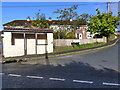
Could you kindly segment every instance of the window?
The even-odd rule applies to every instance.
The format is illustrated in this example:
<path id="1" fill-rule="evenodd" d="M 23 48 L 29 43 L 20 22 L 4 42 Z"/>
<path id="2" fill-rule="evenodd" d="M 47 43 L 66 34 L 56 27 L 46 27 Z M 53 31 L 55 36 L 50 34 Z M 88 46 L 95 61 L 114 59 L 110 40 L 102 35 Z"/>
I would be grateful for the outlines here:
<path id="1" fill-rule="evenodd" d="M 14 45 L 15 45 L 15 39 L 23 39 L 24 37 L 24 35 L 19 33 L 12 33 L 11 44 Z"/>
<path id="2" fill-rule="evenodd" d="M 37 39 L 47 39 L 47 34 L 37 34 Z"/>
<path id="3" fill-rule="evenodd" d="M 35 34 L 27 34 L 24 36 L 28 39 L 35 39 Z"/>

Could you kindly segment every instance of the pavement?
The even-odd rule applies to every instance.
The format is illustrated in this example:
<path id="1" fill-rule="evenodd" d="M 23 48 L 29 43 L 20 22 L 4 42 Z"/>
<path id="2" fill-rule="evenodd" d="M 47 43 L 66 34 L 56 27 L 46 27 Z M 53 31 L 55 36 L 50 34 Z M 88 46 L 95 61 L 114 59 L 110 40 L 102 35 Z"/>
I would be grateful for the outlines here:
<path id="1" fill-rule="evenodd" d="M 0 63 L 2 63 L 2 53 L 1 55 L 2 49 L 0 47 Z"/>

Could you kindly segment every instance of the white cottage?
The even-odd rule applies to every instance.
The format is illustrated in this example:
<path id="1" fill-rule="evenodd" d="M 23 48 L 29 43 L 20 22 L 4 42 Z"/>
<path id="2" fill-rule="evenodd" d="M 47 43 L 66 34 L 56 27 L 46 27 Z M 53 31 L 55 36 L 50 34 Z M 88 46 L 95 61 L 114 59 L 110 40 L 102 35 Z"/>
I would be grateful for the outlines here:
<path id="1" fill-rule="evenodd" d="M 17 28 L 10 28 L 6 27 L 8 28 L 4 28 L 3 33 L 4 36 L 3 41 L 3 56 L 6 57 L 10 57 L 21 56 L 26 55 L 39 54 L 43 54 L 47 52 L 48 53 L 52 53 L 53 51 L 53 31 L 51 30 L 45 30 L 33 29 Z"/>

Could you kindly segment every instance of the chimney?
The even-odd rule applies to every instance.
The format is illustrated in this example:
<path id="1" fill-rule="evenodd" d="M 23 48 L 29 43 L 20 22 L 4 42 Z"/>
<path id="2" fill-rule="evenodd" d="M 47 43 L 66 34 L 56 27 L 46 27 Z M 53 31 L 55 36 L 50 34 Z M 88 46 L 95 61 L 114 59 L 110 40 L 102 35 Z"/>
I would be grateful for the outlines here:
<path id="1" fill-rule="evenodd" d="M 50 17 L 47 19 L 50 21 L 52 21 L 52 18 Z"/>
<path id="2" fill-rule="evenodd" d="M 29 22 L 31 21 L 31 20 L 29 16 L 27 18 L 28 23 Z"/>

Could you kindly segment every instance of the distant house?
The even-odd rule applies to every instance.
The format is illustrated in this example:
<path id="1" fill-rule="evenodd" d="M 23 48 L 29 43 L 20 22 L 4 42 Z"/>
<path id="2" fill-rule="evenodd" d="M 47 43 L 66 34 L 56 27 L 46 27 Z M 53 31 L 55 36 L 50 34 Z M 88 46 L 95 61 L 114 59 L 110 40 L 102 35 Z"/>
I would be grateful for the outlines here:
<path id="1" fill-rule="evenodd" d="M 120 31 L 116 31 L 115 34 L 116 35 L 120 35 Z"/>
<path id="2" fill-rule="evenodd" d="M 3 24 L 4 27 L 8 27 L 21 28 L 26 28 L 26 26 L 30 25 L 32 22 L 33 21 L 35 20 L 31 20 L 29 17 L 25 20 L 16 20 Z M 60 23 L 62 21 L 60 20 L 46 20 L 49 25 L 50 25 L 50 29 L 51 29 L 55 31 L 60 29 L 64 30 L 62 29 L 67 30 L 71 30 L 70 25 L 64 25 Z M 70 23 L 74 23 L 74 19 L 73 21 Z"/>
<path id="3" fill-rule="evenodd" d="M 75 20 L 70 21 L 69 25 L 64 25 L 60 23 L 62 21 L 60 20 L 46 20 L 50 26 L 51 27 L 48 27 L 54 31 L 61 30 L 59 29 L 64 30 L 72 31 L 71 24 L 75 22 Z M 15 28 L 24 28 L 28 25 L 32 23 L 32 21 L 33 21 L 35 20 L 31 20 L 29 17 L 25 20 L 15 20 L 11 22 L 9 22 L 3 25 L 6 29 L 6 27 Z M 80 28 L 79 26 L 77 30 L 75 30 L 76 38 L 79 39 L 89 39 L 93 37 L 93 34 L 89 34 L 91 33 L 87 31 L 88 27 L 87 25 L 81 25 Z"/>
<path id="4" fill-rule="evenodd" d="M 87 25 L 81 25 L 76 31 L 76 38 L 81 39 L 89 39 L 93 37 L 92 33 L 91 35 L 90 32 L 87 31 L 88 27 Z"/>
<path id="5" fill-rule="evenodd" d="M 25 55 L 38 54 L 50 53 L 53 52 L 53 30 L 48 30 L 32 29 L 18 28 L 8 27 L 4 27 L 4 30 L 2 31 L 4 36 L 3 39 L 3 56 L 6 57 L 10 57 L 21 56 Z"/>

